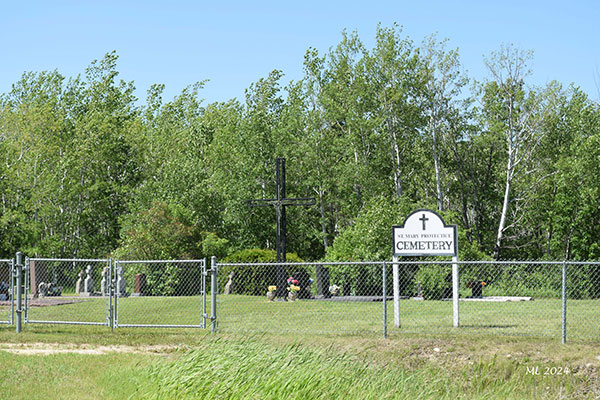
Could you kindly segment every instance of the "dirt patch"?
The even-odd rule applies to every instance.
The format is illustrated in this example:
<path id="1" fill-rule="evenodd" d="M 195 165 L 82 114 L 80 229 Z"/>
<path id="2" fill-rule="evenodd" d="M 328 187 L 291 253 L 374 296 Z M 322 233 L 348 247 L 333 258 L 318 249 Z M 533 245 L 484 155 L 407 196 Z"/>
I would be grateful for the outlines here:
<path id="1" fill-rule="evenodd" d="M 4 343 L 0 345 L 0 351 L 3 351 L 15 354 L 28 355 L 48 355 L 65 353 L 78 354 L 100 355 L 114 353 L 133 353 L 146 354 L 165 355 L 170 354 L 180 349 L 180 346 L 168 345 L 129 346 L 125 345 L 110 345 L 102 346 L 81 344 L 83 345 L 69 344 L 47 343 L 34 343 L 18 344 Z"/>
<path id="2" fill-rule="evenodd" d="M 87 299 L 76 297 L 63 297 L 57 296 L 55 297 L 34 298 L 28 299 L 28 307 L 38 307 L 53 306 L 69 304 L 77 303 L 86 301 L 90 301 Z M 10 306 L 10 301 L 0 301 L 0 306 L 6 307 Z"/>

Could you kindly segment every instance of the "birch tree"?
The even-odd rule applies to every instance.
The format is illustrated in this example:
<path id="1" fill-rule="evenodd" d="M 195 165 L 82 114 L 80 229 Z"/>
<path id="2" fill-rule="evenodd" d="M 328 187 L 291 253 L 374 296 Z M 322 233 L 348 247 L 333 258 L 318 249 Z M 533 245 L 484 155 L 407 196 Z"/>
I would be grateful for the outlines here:
<path id="1" fill-rule="evenodd" d="M 447 186 L 445 182 L 442 160 L 446 142 L 450 139 L 452 128 L 461 125 L 451 120 L 457 116 L 459 107 L 458 97 L 467 81 L 460 73 L 460 61 L 457 49 L 446 51 L 447 40 L 438 41 L 435 35 L 431 35 L 423 44 L 423 55 L 427 77 L 426 86 L 422 100 L 422 105 L 427 121 L 426 133 L 431 143 L 432 158 L 434 166 L 436 199 L 438 211 L 444 211 Z"/>
<path id="2" fill-rule="evenodd" d="M 485 59 L 485 63 L 491 75 L 493 80 L 485 84 L 485 92 L 484 97 L 486 118 L 489 130 L 496 130 L 503 135 L 505 141 L 506 159 L 504 190 L 502 205 L 494 249 L 494 259 L 499 258 L 506 231 L 519 223 L 519 203 L 525 199 L 513 193 L 515 184 L 519 179 L 535 174 L 535 167 L 530 164 L 531 159 L 544 136 L 542 125 L 545 113 L 545 106 L 541 96 L 533 90 L 528 91 L 525 85 L 525 79 L 530 73 L 528 63 L 532 58 L 532 51 L 522 51 L 511 46 L 504 46 L 497 52 L 493 52 L 489 58 Z M 509 215 L 513 217 L 513 221 L 509 221 Z M 522 195 L 527 195 L 525 190 Z"/>

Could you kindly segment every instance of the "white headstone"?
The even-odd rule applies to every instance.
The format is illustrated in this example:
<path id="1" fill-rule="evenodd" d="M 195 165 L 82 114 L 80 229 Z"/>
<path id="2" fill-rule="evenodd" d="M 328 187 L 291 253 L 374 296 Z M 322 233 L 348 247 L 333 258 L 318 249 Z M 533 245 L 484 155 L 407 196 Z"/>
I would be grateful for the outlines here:
<path id="1" fill-rule="evenodd" d="M 76 285 L 75 290 L 76 294 L 80 294 L 80 293 L 84 292 L 84 285 L 85 277 L 85 273 L 82 269 L 82 271 L 80 271 L 78 280 L 76 281 Z"/>
<path id="2" fill-rule="evenodd" d="M 104 296 L 109 296 L 110 287 L 109 282 L 109 267 L 107 266 L 105 267 L 104 267 L 102 272 L 101 289 L 101 294 Z"/>
<path id="3" fill-rule="evenodd" d="M 88 294 L 90 294 L 94 292 L 94 281 L 92 277 L 92 268 L 89 264 L 86 268 L 86 272 L 87 276 L 85 279 L 84 284 L 84 292 Z"/>

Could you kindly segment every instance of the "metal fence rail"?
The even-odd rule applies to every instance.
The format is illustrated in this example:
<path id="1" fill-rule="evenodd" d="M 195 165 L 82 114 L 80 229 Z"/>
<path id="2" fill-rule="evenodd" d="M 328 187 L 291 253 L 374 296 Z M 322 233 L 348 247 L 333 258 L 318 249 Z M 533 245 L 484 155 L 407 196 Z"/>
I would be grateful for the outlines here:
<path id="1" fill-rule="evenodd" d="M 15 307 L 14 300 L 14 260 L 10 259 L 0 259 L 0 309 L 5 317 L 0 317 L 0 324 L 13 324 L 14 318 L 14 311 Z"/>
<path id="2" fill-rule="evenodd" d="M 114 324 L 114 328 L 131 327 L 188 328 L 206 328 L 206 261 L 202 260 L 132 260 L 115 262 L 116 286 Z"/>
<path id="3" fill-rule="evenodd" d="M 110 326 L 112 322 L 112 293 L 110 289 L 112 278 L 112 259 L 65 259 L 43 258 L 26 258 L 25 263 L 25 316 L 24 323 L 29 324 L 61 324 Z"/>

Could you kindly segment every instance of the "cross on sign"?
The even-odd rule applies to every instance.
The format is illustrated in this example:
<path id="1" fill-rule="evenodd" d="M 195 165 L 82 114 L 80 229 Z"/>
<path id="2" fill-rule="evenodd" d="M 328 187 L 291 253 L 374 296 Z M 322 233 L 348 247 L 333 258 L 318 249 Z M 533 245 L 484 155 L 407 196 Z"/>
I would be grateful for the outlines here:
<path id="1" fill-rule="evenodd" d="M 425 230 L 426 230 L 426 221 L 430 220 L 427 218 L 426 217 L 424 213 L 421 218 L 418 220 L 422 221 L 422 229 Z"/>

